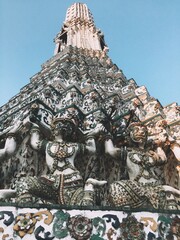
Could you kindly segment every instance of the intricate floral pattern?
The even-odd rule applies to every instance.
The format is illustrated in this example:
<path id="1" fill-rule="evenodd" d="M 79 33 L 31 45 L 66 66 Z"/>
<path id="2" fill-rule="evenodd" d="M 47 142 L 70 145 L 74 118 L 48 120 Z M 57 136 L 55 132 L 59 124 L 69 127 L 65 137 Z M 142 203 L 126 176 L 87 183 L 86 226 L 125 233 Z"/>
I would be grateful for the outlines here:
<path id="1" fill-rule="evenodd" d="M 86 217 L 80 216 L 82 215 L 76 215 L 78 216 L 71 217 L 70 221 L 68 223 L 68 228 L 72 237 L 76 238 L 74 239 L 82 240 L 89 239 L 90 236 L 92 231 L 92 221 Z"/>
<path id="2" fill-rule="evenodd" d="M 0 209 L 0 239 L 7 240 L 44 240 L 42 239 L 51 240 L 56 240 L 60 239 L 68 240 L 72 239 L 83 240 L 87 239 L 90 240 L 112 240 L 116 239 L 121 240 L 176 240 L 180 239 L 180 219 L 178 213 L 176 216 L 173 211 L 172 214 L 166 212 L 161 214 L 149 212 L 136 212 L 128 213 L 121 211 L 114 211 L 112 208 L 111 211 L 103 210 L 85 210 L 79 209 L 73 210 L 41 209 L 39 212 L 37 209 L 25 208 L 24 209 L 12 207 L 11 208 L 2 206 Z"/>
<path id="3" fill-rule="evenodd" d="M 136 218 L 133 216 L 129 215 L 127 218 L 123 218 L 122 223 L 120 223 L 121 235 L 121 239 L 124 240 L 144 240 L 145 238 L 144 226 L 143 223 L 138 222 Z"/>
<path id="4" fill-rule="evenodd" d="M 32 234 L 34 230 L 36 222 L 37 222 L 37 220 L 33 215 L 32 213 L 28 213 L 24 214 L 21 214 L 17 216 L 15 224 L 13 228 L 16 232 L 21 238 L 25 236 L 27 234 Z"/>

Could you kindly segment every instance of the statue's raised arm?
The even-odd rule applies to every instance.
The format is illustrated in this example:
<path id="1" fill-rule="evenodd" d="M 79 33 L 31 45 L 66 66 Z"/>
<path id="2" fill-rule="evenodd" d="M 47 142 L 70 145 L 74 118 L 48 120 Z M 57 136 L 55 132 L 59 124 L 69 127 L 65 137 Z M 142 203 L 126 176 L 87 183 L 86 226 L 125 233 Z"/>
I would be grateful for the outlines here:
<path id="1" fill-rule="evenodd" d="M 72 109 L 66 109 L 63 113 L 59 113 L 53 118 L 51 126 L 51 137 L 49 140 L 43 139 L 38 125 L 33 123 L 30 133 L 30 144 L 33 149 L 37 151 L 44 151 L 46 163 L 48 171 L 47 173 L 37 178 L 36 176 L 23 179 L 17 185 L 17 201 L 22 202 L 32 201 L 32 199 L 39 198 L 44 201 L 61 204 L 72 205 L 74 204 L 79 205 L 94 205 L 94 185 L 100 186 L 105 184 L 107 181 L 99 181 L 95 179 L 88 179 L 85 183 L 80 172 L 75 166 L 75 159 L 82 156 L 84 154 L 94 154 L 96 151 L 96 146 L 93 134 L 89 131 L 85 136 L 84 143 L 79 141 L 75 138 L 78 125 L 75 115 L 71 114 Z"/>
<path id="2" fill-rule="evenodd" d="M 124 180 L 115 182 L 111 184 L 110 193 L 110 201 L 112 205 L 119 206 L 128 206 L 134 208 L 142 206 L 147 207 L 149 204 L 156 208 L 177 209 L 177 205 L 173 194 L 180 196 L 180 191 L 170 186 L 165 185 L 165 182 L 163 168 L 167 161 L 167 158 L 165 153 L 161 146 L 161 141 L 155 143 L 156 148 L 150 149 L 149 146 L 146 146 L 148 134 L 147 127 L 138 121 L 137 123 L 131 123 L 128 128 L 130 142 L 127 148 L 127 155 L 126 166 L 129 176 L 129 180 Z M 107 152 L 114 157 L 118 153 L 118 149 L 111 145 L 112 150 Z M 171 193 L 171 197 L 169 201 L 168 197 L 167 192 Z"/>
<path id="3" fill-rule="evenodd" d="M 24 123 L 20 120 L 17 120 L 6 135 L 7 137 L 5 143 L 4 148 L 0 149 L 0 160 L 2 160 L 10 157 L 15 153 L 17 146 L 17 141 L 16 139 L 18 132 L 22 126 L 23 124 Z"/>

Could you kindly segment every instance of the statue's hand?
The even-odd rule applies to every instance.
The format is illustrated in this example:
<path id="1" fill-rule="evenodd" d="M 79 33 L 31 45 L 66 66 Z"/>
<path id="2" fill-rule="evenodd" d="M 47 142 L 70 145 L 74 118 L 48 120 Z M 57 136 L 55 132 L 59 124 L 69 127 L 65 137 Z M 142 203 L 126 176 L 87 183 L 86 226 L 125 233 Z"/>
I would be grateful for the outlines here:
<path id="1" fill-rule="evenodd" d="M 159 159 L 159 155 L 155 152 L 151 150 L 149 150 L 149 155 L 156 161 L 160 160 Z"/>
<path id="2" fill-rule="evenodd" d="M 102 186 L 108 183 L 107 182 L 106 180 L 99 180 L 92 178 L 88 178 L 86 181 L 86 185 L 91 184 L 95 186 Z"/>

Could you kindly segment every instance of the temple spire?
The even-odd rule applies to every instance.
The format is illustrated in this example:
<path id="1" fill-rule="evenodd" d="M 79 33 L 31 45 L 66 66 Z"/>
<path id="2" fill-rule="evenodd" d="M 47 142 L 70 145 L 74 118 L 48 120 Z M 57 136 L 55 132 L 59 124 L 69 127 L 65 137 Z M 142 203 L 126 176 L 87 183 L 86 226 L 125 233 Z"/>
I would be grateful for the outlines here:
<path id="1" fill-rule="evenodd" d="M 92 14 L 91 13 L 86 4 L 80 3 L 75 3 L 69 7 L 67 11 L 65 21 L 60 32 L 57 35 L 55 39 L 55 43 L 56 43 L 54 54 L 56 54 L 61 51 L 67 46 L 71 46 L 86 49 L 96 50 L 100 51 L 107 50 L 107 47 L 104 40 L 104 36 L 102 32 L 98 29 L 95 26 Z"/>

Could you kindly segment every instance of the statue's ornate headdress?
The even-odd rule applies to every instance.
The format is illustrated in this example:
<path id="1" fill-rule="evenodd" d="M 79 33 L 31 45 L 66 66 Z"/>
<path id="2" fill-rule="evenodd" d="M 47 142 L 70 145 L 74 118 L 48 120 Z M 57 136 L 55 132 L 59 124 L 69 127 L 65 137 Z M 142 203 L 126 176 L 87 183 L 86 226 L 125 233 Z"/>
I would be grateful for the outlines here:
<path id="1" fill-rule="evenodd" d="M 67 108 L 62 110 L 54 116 L 53 120 L 52 121 L 51 126 L 53 129 L 56 123 L 61 121 L 62 122 L 69 122 L 73 124 L 75 126 L 73 127 L 78 127 L 79 122 L 78 119 L 78 110 L 72 107 L 73 108 Z"/>
<path id="2" fill-rule="evenodd" d="M 146 129 L 147 132 L 147 127 L 141 122 L 133 122 L 129 124 L 128 129 L 129 132 L 135 128 L 136 126 L 143 127 L 145 129 Z"/>

